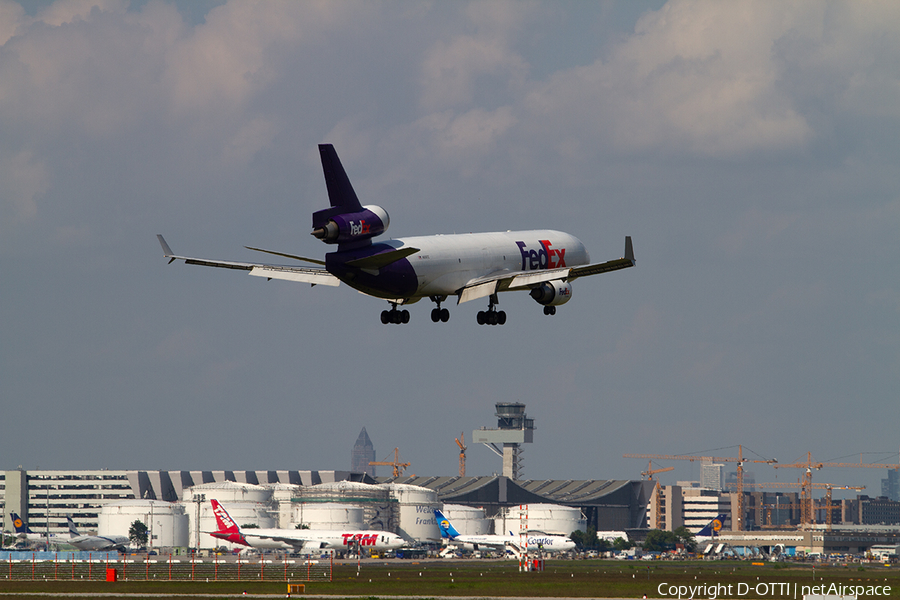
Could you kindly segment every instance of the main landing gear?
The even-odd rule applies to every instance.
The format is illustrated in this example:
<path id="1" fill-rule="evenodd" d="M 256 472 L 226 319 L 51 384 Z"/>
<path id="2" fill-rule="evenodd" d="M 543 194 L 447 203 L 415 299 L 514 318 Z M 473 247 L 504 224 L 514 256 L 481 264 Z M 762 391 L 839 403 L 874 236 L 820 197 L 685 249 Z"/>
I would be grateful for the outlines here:
<path id="1" fill-rule="evenodd" d="M 544 315 L 555 315 L 556 313 L 556 307 L 554 306 L 545 306 L 544 305 L 543 310 Z"/>
<path id="2" fill-rule="evenodd" d="M 397 310 L 397 303 L 391 302 L 392 307 L 390 311 L 386 310 L 382 311 L 381 316 L 381 322 L 384 324 L 404 324 L 409 322 L 410 318 L 410 314 L 408 310 Z"/>
<path id="3" fill-rule="evenodd" d="M 494 305 L 498 304 L 498 299 L 496 294 L 492 294 L 489 298 L 489 307 L 487 311 L 479 311 L 477 314 L 477 321 L 479 325 L 505 325 L 507 318 L 505 311 L 497 311 Z"/>
<path id="4" fill-rule="evenodd" d="M 439 322 L 448 322 L 450 318 L 449 310 L 440 306 L 442 301 L 446 300 L 446 296 L 431 296 L 430 299 L 436 303 L 438 306 L 431 311 L 431 320 L 436 323 Z"/>

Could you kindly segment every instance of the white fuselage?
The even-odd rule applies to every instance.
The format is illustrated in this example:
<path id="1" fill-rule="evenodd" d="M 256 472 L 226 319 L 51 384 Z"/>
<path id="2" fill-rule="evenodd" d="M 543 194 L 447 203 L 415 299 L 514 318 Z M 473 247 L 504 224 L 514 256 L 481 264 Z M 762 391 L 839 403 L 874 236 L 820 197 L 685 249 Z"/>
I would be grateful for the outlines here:
<path id="1" fill-rule="evenodd" d="M 307 545 L 323 548 L 342 550 L 355 549 L 358 540 L 360 549 L 390 550 L 402 547 L 406 543 L 404 539 L 397 535 L 389 532 L 372 530 L 340 531 L 316 530 L 264 529 L 242 529 L 241 533 L 250 547 L 264 549 L 288 549 L 297 548 Z"/>
<path id="2" fill-rule="evenodd" d="M 125 547 L 129 542 L 129 538 L 120 535 L 104 536 L 79 535 L 74 537 L 55 537 L 50 540 L 52 544 L 64 544 L 74 546 L 80 550 L 89 551 L 99 551 Z"/>
<path id="3" fill-rule="evenodd" d="M 519 231 L 406 237 L 383 242 L 396 248 L 413 247 L 421 250 L 407 258 L 415 272 L 419 284 L 414 296 L 451 295 L 474 279 L 504 272 L 535 271 L 563 267 L 570 267 L 588 264 L 590 260 L 584 244 L 571 234 L 552 230 Z"/>
<path id="4" fill-rule="evenodd" d="M 513 535 L 460 535 L 448 541 L 449 544 L 461 545 L 470 549 L 477 549 L 484 546 L 498 548 L 512 546 L 523 552 L 526 548 L 530 551 L 539 549 L 544 552 L 554 552 L 567 551 L 575 548 L 575 543 L 570 539 L 564 536 L 537 534 L 530 533 L 521 536 Z"/>

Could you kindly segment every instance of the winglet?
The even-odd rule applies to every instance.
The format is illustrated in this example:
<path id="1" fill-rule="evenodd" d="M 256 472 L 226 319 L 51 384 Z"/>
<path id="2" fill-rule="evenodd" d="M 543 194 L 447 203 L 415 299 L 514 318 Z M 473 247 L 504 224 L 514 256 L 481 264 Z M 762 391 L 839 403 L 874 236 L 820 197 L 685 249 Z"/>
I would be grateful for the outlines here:
<path id="1" fill-rule="evenodd" d="M 631 236 L 626 236 L 625 241 L 625 251 L 624 258 L 628 260 L 633 264 L 637 263 L 636 262 L 633 249 L 632 240 Z"/>
<path id="2" fill-rule="evenodd" d="M 170 258 L 169 263 L 170 264 L 176 259 L 171 249 L 161 234 L 157 234 L 157 237 L 161 245 L 164 252 L 164 256 L 167 258 Z"/>

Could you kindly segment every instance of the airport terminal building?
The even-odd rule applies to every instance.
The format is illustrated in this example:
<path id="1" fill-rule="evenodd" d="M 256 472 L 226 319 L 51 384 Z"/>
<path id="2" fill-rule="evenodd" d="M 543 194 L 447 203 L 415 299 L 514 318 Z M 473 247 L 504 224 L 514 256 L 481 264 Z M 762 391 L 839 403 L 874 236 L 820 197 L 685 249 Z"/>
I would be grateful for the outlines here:
<path id="1" fill-rule="evenodd" d="M 242 518 L 261 527 L 292 527 L 301 522 L 327 526 L 327 520 L 337 520 L 340 525 L 389 530 L 422 541 L 440 541 L 431 510 L 449 504 L 479 508 L 484 519 L 493 519 L 504 510 L 521 505 L 559 506 L 573 509 L 578 516 L 574 523 L 599 529 L 637 530 L 646 527 L 646 510 L 651 487 L 648 482 L 620 480 L 565 480 L 515 481 L 503 476 L 473 477 L 424 477 L 374 478 L 364 473 L 348 471 L 193 471 L 79 470 L 75 471 L 15 470 L 0 472 L 5 532 L 13 531 L 9 513 L 18 513 L 35 533 L 62 534 L 67 531 L 66 518 L 70 516 L 80 530 L 105 534 L 108 527 L 123 527 L 137 519 L 160 531 L 151 535 L 161 546 L 164 541 L 175 541 L 177 545 L 213 545 L 217 542 L 198 533 L 211 527 L 208 500 L 226 498 Z M 187 542 L 179 531 L 187 530 Z"/>
<path id="2" fill-rule="evenodd" d="M 222 547 L 222 542 L 202 532 L 214 531 L 215 523 L 209 500 L 219 499 L 241 526 L 294 528 L 302 524 L 314 529 L 350 528 L 388 530 L 415 542 L 436 544 L 441 541 L 432 509 L 440 508 L 472 533 L 516 532 L 525 522 L 553 533 L 570 534 L 573 530 L 625 531 L 632 541 L 642 540 L 659 515 L 666 529 L 708 521 L 716 513 L 732 514 L 735 509 L 733 494 L 665 485 L 662 505 L 656 505 L 653 481 L 605 480 L 516 480 L 498 475 L 479 477 L 441 476 L 377 477 L 354 471 L 275 470 L 269 471 L 9 470 L 0 472 L 0 500 L 3 506 L 3 531 L 12 532 L 10 513 L 18 513 L 35 533 L 65 534 L 67 517 L 71 517 L 80 531 L 101 534 L 126 534 L 131 523 L 138 519 L 149 526 L 152 547 L 207 548 Z M 900 527 L 859 525 L 839 525 L 832 531 L 773 531 L 729 532 L 721 542 L 733 544 L 769 545 L 777 538 L 782 545 L 795 545 L 809 552 L 857 552 L 874 544 L 900 544 Z M 887 514 L 883 505 L 861 496 L 851 512 L 863 516 L 876 503 L 877 515 Z M 754 493 L 748 493 L 750 514 L 755 504 Z"/>

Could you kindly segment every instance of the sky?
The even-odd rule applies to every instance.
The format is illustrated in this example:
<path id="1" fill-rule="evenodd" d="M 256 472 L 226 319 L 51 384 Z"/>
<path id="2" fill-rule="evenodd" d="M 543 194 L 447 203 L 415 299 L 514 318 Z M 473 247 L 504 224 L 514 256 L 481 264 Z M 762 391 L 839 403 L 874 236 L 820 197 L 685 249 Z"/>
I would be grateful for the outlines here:
<path id="1" fill-rule="evenodd" d="M 494 402 L 522 402 L 538 429 L 523 454 L 524 479 L 638 479 L 648 463 L 623 453 L 736 455 L 794 461 L 898 462 L 900 363 L 900 4 L 844 2 L 736 3 L 704 2 L 191 2 L 84 0 L 24 3 L 0 0 L 0 387 L 3 413 L 0 469 L 347 469 L 358 432 L 366 426 L 380 460 L 398 448 L 412 475 L 454 475 L 458 468 L 457 435 L 496 425 Z M 550 228 L 576 234 L 597 262 L 621 257 L 626 234 L 633 237 L 637 268 L 578 280 L 571 301 L 549 318 L 526 293 L 500 295 L 506 326 L 477 326 L 482 301 L 453 305 L 449 324 L 431 323 L 429 301 L 413 304 L 409 325 L 381 325 L 384 302 L 350 290 L 275 281 L 165 260 L 155 235 L 163 233 L 176 254 L 220 259 L 265 260 L 244 245 L 321 258 L 329 248 L 311 236 L 311 212 L 328 207 L 318 143 L 333 143 L 362 203 L 382 205 L 392 218 L 387 236 Z M 883 468 L 830 468 L 814 474 L 814 482 L 867 486 L 866 494 L 879 495 Z M 663 484 L 700 477 L 696 462 L 655 460 Z M 471 444 L 467 475 L 501 472 L 501 460 L 486 448 Z M 747 465 L 758 481 L 795 482 L 802 470 Z"/>

